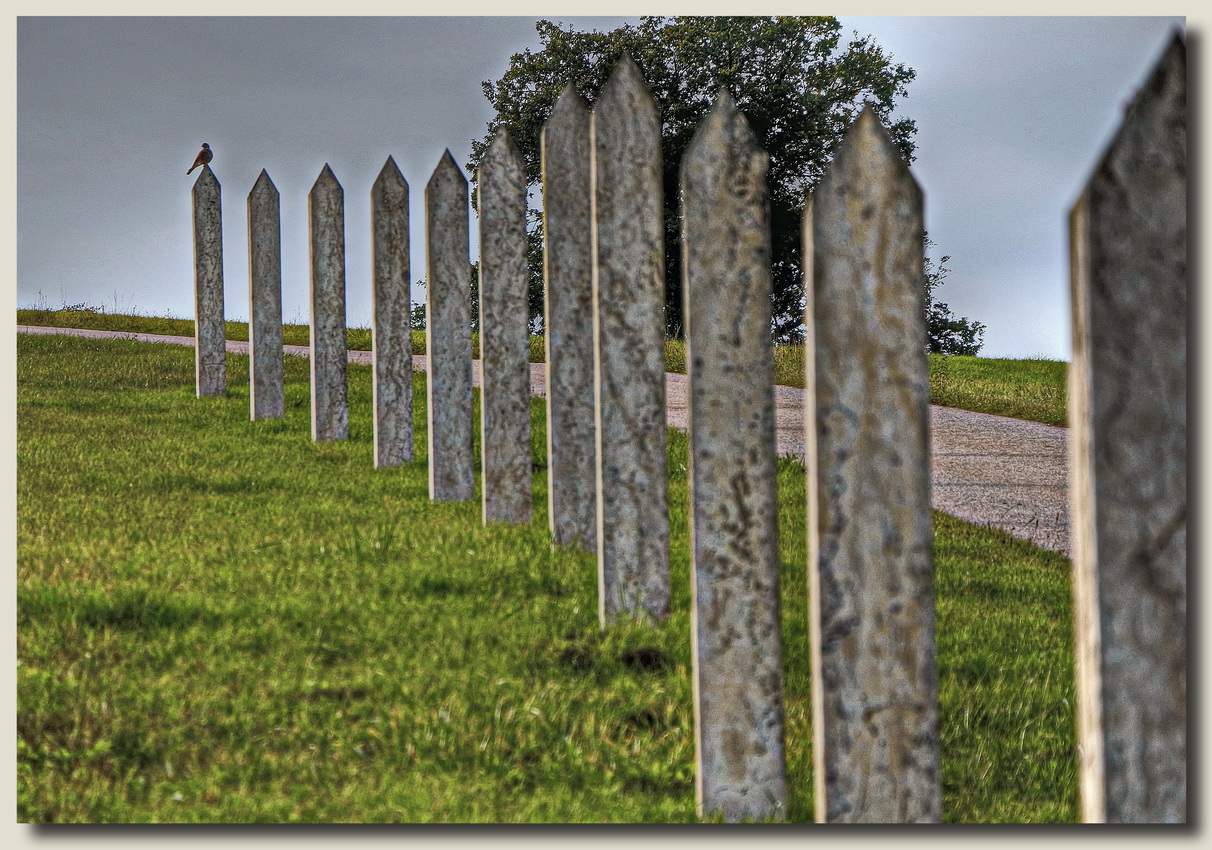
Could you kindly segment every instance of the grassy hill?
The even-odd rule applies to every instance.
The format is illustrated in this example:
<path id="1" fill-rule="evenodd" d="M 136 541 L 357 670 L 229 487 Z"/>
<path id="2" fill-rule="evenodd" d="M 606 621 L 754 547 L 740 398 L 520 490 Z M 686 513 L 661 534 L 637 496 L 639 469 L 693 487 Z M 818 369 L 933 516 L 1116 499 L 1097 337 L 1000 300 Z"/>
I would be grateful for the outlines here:
<path id="1" fill-rule="evenodd" d="M 248 422 L 248 357 L 228 356 L 229 395 L 204 401 L 194 397 L 193 354 L 188 348 L 57 336 L 17 336 L 18 821 L 46 822 L 681 822 L 695 819 L 686 436 L 669 431 L 672 616 L 664 626 L 598 628 L 595 558 L 548 545 L 543 401 L 532 400 L 535 520 L 526 527 L 482 527 L 479 503 L 431 504 L 426 493 L 424 375 L 414 384 L 417 462 L 392 470 L 373 469 L 370 368 L 350 365 L 350 438 L 330 445 L 310 441 L 307 360 L 286 358 L 286 418 Z M 953 822 L 1077 821 L 1069 561 L 1012 537 L 934 514 L 944 818 Z M 790 821 L 813 817 L 804 469 L 791 460 L 777 467 Z"/>
<path id="2" fill-rule="evenodd" d="M 959 356 L 929 355 L 931 403 L 1062 426 L 1067 424 L 1066 397 L 1067 363 L 1042 359 L 1001 359 Z M 17 324 L 194 336 L 193 320 L 108 313 L 89 309 L 18 309 Z M 776 346 L 774 354 L 775 384 L 804 388 L 804 351 L 801 345 Z M 666 341 L 666 371 L 686 374 L 685 343 L 675 340 Z M 371 350 L 373 333 L 366 328 L 347 329 L 347 349 Z M 308 345 L 309 326 L 286 324 L 283 333 L 285 344 Z M 247 323 L 227 322 L 227 340 L 248 340 Z M 541 362 L 545 359 L 542 336 L 533 336 L 530 341 L 530 361 Z M 425 354 L 425 332 L 413 331 L 413 353 Z M 473 346 L 478 354 L 478 335 L 473 334 Z"/>

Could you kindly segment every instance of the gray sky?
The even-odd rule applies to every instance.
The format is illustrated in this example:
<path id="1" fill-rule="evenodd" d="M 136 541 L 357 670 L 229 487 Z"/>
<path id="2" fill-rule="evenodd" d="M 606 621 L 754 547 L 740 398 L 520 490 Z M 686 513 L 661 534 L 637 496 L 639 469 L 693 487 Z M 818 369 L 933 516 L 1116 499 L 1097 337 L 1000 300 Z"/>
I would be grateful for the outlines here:
<path id="1" fill-rule="evenodd" d="M 446 147 L 462 167 L 492 115 L 479 83 L 500 77 L 513 53 L 540 47 L 530 18 L 20 18 L 17 29 L 18 248 L 17 305 L 88 303 L 114 311 L 193 317 L 191 190 L 196 175 L 184 175 L 203 140 L 215 150 L 214 170 L 223 187 L 226 313 L 229 319 L 248 318 L 246 197 L 262 167 L 282 193 L 283 318 L 308 322 L 307 193 L 327 162 L 345 190 L 348 323 L 370 326 L 369 191 L 387 156 L 392 154 L 411 187 L 412 280 L 424 277 L 423 188 Z M 844 31 L 866 34 L 918 74 L 897 112 L 918 121 L 916 175 L 925 192 L 927 227 L 952 271 L 938 295 L 956 312 L 987 324 L 985 356 L 1069 358 L 1066 215 L 1118 123 L 1120 112 L 1183 18 L 842 18 Z M 580 28 L 611 29 L 632 17 L 566 17 Z"/>

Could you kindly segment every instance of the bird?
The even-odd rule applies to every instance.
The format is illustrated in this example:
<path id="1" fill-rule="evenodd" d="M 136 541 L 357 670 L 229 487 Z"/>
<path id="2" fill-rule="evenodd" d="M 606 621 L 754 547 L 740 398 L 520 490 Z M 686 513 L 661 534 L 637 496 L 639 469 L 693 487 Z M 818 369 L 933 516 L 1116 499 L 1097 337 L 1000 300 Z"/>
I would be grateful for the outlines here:
<path id="1" fill-rule="evenodd" d="M 198 154 L 191 168 L 186 171 L 187 175 L 199 166 L 207 164 L 213 159 L 213 154 L 208 143 L 203 143 L 202 148 Z"/>

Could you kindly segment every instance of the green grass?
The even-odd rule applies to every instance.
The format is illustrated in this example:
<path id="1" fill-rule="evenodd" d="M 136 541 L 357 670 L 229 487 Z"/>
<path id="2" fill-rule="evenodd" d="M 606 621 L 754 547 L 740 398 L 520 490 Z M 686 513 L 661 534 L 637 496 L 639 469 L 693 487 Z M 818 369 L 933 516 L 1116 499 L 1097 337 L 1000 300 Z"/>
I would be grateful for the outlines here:
<path id="1" fill-rule="evenodd" d="M 38 326 L 155 334 L 192 337 L 195 332 L 193 319 L 153 317 L 131 314 L 108 313 L 99 308 L 65 309 L 60 310 L 40 309 L 18 309 L 17 324 Z M 309 345 L 310 325 L 283 323 L 283 342 L 287 345 Z M 372 336 L 370 328 L 347 328 L 347 349 L 358 350 L 372 350 Z M 227 340 L 248 341 L 248 324 L 244 322 L 227 321 L 225 334 Z M 424 333 L 413 333 L 413 352 L 419 354 L 425 354 Z"/>
<path id="2" fill-rule="evenodd" d="M 1062 426 L 1067 424 L 1066 397 L 1067 363 L 1037 358 L 1018 360 L 955 356 L 929 355 L 931 403 Z M 193 320 L 110 314 L 96 310 L 72 310 L 18 309 L 18 324 L 193 336 Z M 804 349 L 800 344 L 774 347 L 774 378 L 776 384 L 804 388 Z M 666 340 L 666 371 L 686 374 L 685 342 L 677 340 Z M 356 350 L 370 350 L 372 343 L 370 329 L 361 328 L 347 329 L 347 347 Z M 308 325 L 284 325 L 284 343 L 307 345 L 309 330 Z M 542 336 L 530 337 L 530 362 L 544 362 L 545 355 Z M 247 341 L 247 323 L 227 322 L 227 339 Z M 424 332 L 414 331 L 412 336 L 413 354 L 425 354 Z M 478 334 L 473 334 L 473 349 L 478 357 Z"/>
<path id="3" fill-rule="evenodd" d="M 686 436 L 669 432 L 672 617 L 660 627 L 622 626 L 599 632 L 594 556 L 548 547 L 544 469 L 535 473 L 534 520 L 528 527 L 481 527 L 479 502 L 431 504 L 426 496 L 424 375 L 415 378 L 418 461 L 393 470 L 373 469 L 370 368 L 350 366 L 350 439 L 330 445 L 310 441 L 307 360 L 287 357 L 286 418 L 248 422 L 247 357 L 228 356 L 229 395 L 216 399 L 195 399 L 191 350 L 125 341 L 19 335 L 18 341 L 18 820 L 24 822 L 677 822 L 694 820 Z M 994 531 L 935 514 L 944 819 L 955 822 L 1077 820 L 1069 561 Z M 810 715 L 804 469 L 792 460 L 778 463 L 789 819 L 811 821 L 813 787 Z M 533 400 L 533 459 L 544 463 L 544 406 Z"/>
<path id="4" fill-rule="evenodd" d="M 1003 359 L 960 356 L 930 355 L 931 401 L 936 404 L 1067 427 L 1066 389 L 1068 363 L 1040 358 L 1022 359 Z"/>

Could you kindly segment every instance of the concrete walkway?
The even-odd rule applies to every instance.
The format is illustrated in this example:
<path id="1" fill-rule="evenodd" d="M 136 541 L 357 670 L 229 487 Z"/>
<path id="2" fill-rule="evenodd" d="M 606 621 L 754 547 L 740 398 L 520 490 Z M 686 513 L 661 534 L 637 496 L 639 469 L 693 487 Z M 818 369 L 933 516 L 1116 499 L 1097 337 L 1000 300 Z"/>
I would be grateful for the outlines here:
<path id="1" fill-rule="evenodd" d="M 931 405 L 930 409 L 932 452 L 932 503 L 937 509 L 971 522 L 993 526 L 1047 549 L 1070 555 L 1070 539 L 1067 477 L 1067 429 L 1009 418 Z M 779 386 L 775 388 L 777 411 L 777 453 L 804 458 L 804 390 Z M 67 334 L 96 338 L 119 338 L 193 346 L 193 337 L 18 326 L 18 333 Z M 668 425 L 685 430 L 688 422 L 686 375 L 666 374 Z M 537 396 L 545 395 L 544 364 L 531 364 L 531 392 Z M 349 362 L 370 365 L 370 351 L 349 351 Z M 227 352 L 248 355 L 247 342 L 227 341 Z M 285 354 L 308 357 L 308 346 L 285 346 Z M 414 370 L 425 371 L 426 357 L 414 354 Z M 473 363 L 473 380 L 479 386 L 479 361 Z"/>

